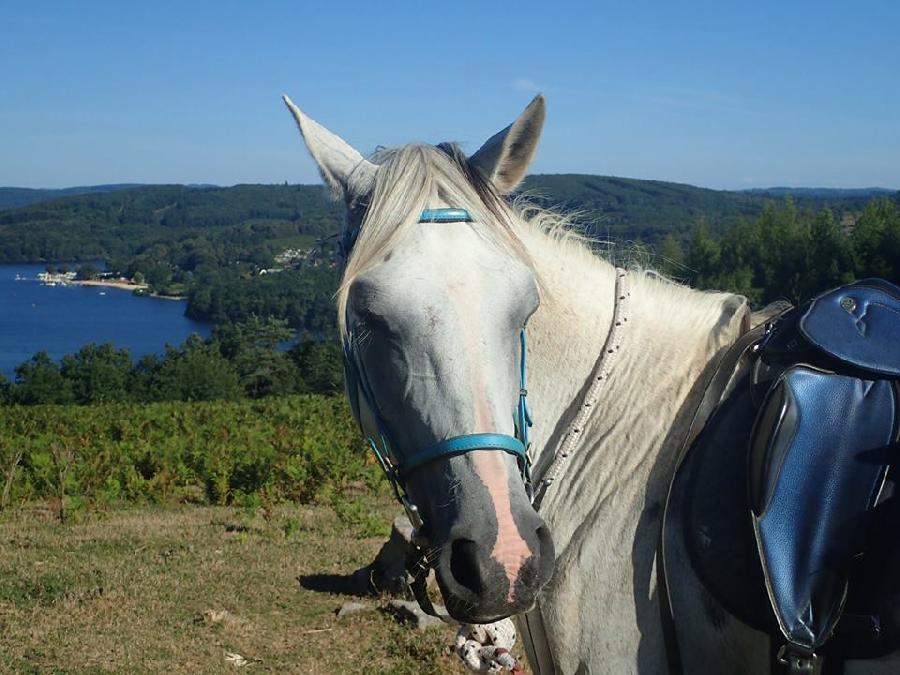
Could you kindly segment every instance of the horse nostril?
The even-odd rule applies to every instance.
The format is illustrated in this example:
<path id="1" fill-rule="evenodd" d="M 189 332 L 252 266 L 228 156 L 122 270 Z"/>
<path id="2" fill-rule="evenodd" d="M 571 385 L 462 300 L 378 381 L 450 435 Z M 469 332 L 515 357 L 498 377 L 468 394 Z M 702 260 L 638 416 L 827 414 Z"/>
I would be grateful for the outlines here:
<path id="1" fill-rule="evenodd" d="M 535 532 L 539 546 L 539 550 L 542 555 L 546 553 L 552 553 L 553 547 L 552 538 L 549 529 L 544 525 L 540 525 Z"/>
<path id="2" fill-rule="evenodd" d="M 477 546 L 474 541 L 466 539 L 456 539 L 451 544 L 450 571 L 456 582 L 477 594 L 481 594 L 485 588 L 477 558 Z"/>
<path id="3" fill-rule="evenodd" d="M 546 583 L 552 575 L 555 562 L 555 549 L 552 537 L 548 528 L 544 524 L 536 529 L 536 535 L 539 545 L 538 576 L 540 580 L 540 585 Z"/>

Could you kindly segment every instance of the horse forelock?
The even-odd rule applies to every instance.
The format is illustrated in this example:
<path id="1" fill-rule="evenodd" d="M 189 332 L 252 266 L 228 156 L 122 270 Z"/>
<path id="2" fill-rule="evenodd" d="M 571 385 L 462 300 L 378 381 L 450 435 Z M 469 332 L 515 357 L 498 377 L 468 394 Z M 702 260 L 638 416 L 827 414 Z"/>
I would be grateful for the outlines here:
<path id="1" fill-rule="evenodd" d="M 413 144 L 377 151 L 370 160 L 378 166 L 373 185 L 367 194 L 355 196 L 358 223 L 349 223 L 349 227 L 359 227 L 359 232 L 346 264 L 337 295 L 338 319 L 342 335 L 347 336 L 346 313 L 349 287 L 356 278 L 381 262 L 405 241 L 412 228 L 419 226 L 419 217 L 423 209 L 445 206 L 467 209 L 473 220 L 467 225 L 475 230 L 483 240 L 534 271 L 535 267 L 530 254 L 517 233 L 528 215 L 524 210 L 506 201 L 469 161 L 457 144 L 443 143 L 438 146 Z"/>

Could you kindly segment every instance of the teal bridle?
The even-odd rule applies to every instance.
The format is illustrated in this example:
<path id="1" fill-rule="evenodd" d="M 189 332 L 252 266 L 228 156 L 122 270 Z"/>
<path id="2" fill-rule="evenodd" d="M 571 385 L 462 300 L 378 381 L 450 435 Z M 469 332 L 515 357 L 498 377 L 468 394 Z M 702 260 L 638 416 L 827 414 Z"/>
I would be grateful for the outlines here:
<path id="1" fill-rule="evenodd" d="M 410 474 L 420 467 L 439 459 L 451 457 L 477 450 L 496 450 L 505 452 L 516 457 L 520 473 L 530 497 L 532 493 L 530 470 L 528 429 L 532 424 L 527 402 L 526 373 L 526 335 L 524 325 L 520 331 L 519 392 L 514 418 L 515 434 L 483 433 L 455 436 L 405 454 L 392 442 L 372 388 L 357 351 L 355 336 L 350 327 L 343 346 L 343 357 L 347 389 L 353 414 L 394 491 L 396 497 L 404 508 L 414 528 L 419 531 L 423 524 L 419 510 L 408 497 L 405 483 Z M 465 209 L 442 208 L 423 210 L 419 223 L 448 223 L 471 222 L 472 218 Z M 375 433 L 367 433 L 363 427 L 360 412 L 360 393 L 377 426 Z M 355 241 L 358 232 L 345 234 L 344 243 L 345 256 Z"/>

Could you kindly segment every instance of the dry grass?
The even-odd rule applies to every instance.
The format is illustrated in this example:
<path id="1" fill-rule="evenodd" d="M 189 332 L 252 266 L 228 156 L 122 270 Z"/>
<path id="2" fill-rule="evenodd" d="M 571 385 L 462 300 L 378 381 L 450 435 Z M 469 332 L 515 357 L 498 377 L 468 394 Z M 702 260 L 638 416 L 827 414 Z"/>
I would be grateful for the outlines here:
<path id="1" fill-rule="evenodd" d="M 50 520 L 47 509 L 23 509 L 0 517 L 0 672 L 31 673 L 269 672 L 288 673 L 410 673 L 463 672 L 445 649 L 454 634 L 449 627 L 419 633 L 379 611 L 337 620 L 335 610 L 351 596 L 307 590 L 297 580 L 304 575 L 345 575 L 371 561 L 384 537 L 360 537 L 327 507 L 281 507 L 262 515 L 235 508 L 185 507 L 164 509 L 151 507 L 81 514 L 64 526 Z M 385 501 L 372 502 L 368 507 L 388 522 L 396 509 Z M 381 606 L 385 601 L 366 599 Z"/>

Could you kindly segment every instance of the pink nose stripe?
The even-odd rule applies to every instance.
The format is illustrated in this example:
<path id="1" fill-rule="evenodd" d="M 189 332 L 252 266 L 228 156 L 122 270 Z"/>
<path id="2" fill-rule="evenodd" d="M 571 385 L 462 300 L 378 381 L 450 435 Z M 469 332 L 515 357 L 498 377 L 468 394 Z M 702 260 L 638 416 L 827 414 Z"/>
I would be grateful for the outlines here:
<path id="1" fill-rule="evenodd" d="M 509 582 L 508 602 L 513 602 L 516 581 L 523 565 L 531 555 L 528 545 L 521 536 L 513 516 L 503 452 L 483 450 L 472 452 L 476 472 L 491 496 L 498 524 L 497 538 L 490 556 L 503 567 Z"/>
<path id="2" fill-rule="evenodd" d="M 516 582 L 522 567 L 531 554 L 527 544 L 521 536 L 513 517 L 508 484 L 508 474 L 502 450 L 480 450 L 472 453 L 476 473 L 487 489 L 491 497 L 498 525 L 497 537 L 490 556 L 503 567 L 509 583 L 507 602 L 513 602 Z M 480 306 L 481 290 L 473 279 L 467 278 L 461 283 L 449 285 L 450 296 L 459 321 L 459 330 L 468 362 L 472 399 L 474 406 L 474 428 L 471 433 L 498 432 L 488 399 L 488 390 L 485 366 L 487 359 L 480 336 Z"/>

